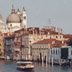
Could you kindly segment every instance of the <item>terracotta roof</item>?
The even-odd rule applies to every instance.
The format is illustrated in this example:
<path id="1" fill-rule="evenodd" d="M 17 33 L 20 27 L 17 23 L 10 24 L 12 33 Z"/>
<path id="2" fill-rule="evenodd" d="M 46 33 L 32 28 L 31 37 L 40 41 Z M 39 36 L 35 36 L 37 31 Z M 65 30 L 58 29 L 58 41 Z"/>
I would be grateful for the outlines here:
<path id="1" fill-rule="evenodd" d="M 64 38 L 72 38 L 72 34 L 64 34 Z"/>
<path id="2" fill-rule="evenodd" d="M 33 44 L 46 44 L 54 42 L 55 43 L 63 43 L 61 41 L 54 39 L 46 39 L 39 41 Z"/>
<path id="3" fill-rule="evenodd" d="M 56 35 L 61 34 L 63 33 L 60 33 L 55 30 L 42 28 L 41 31 L 41 33 L 46 34 L 48 34 L 48 32 L 51 34 L 55 34 L 53 35 L 58 34 Z"/>
<path id="4" fill-rule="evenodd" d="M 51 46 L 51 48 L 56 47 L 61 47 L 65 45 L 61 43 L 63 42 L 58 40 L 52 39 L 46 39 L 39 41 L 33 44 L 51 44 L 50 48 Z"/>

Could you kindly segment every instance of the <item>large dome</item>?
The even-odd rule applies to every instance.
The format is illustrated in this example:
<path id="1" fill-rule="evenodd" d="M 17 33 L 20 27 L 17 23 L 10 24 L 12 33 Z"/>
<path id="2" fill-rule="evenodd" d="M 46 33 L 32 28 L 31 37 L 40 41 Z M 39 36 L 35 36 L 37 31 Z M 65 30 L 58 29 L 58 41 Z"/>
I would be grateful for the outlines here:
<path id="1" fill-rule="evenodd" d="M 18 14 L 14 13 L 12 13 L 8 16 L 7 20 L 7 23 L 20 23 L 21 21 L 21 20 Z"/>

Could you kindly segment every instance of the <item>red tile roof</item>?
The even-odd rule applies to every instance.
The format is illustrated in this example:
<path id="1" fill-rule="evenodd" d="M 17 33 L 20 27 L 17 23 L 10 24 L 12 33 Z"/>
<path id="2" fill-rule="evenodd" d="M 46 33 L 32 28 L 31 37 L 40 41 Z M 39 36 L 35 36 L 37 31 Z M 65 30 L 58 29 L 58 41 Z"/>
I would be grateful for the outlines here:
<path id="1" fill-rule="evenodd" d="M 64 34 L 64 38 L 72 38 L 72 34 Z"/>
<path id="2" fill-rule="evenodd" d="M 61 43 L 61 41 L 54 39 L 46 39 L 39 41 L 34 44 L 46 44 L 54 42 L 57 43 Z"/>
<path id="3" fill-rule="evenodd" d="M 54 47 L 61 47 L 65 44 L 62 44 L 62 41 L 57 40 L 53 39 L 46 39 L 39 41 L 33 44 L 50 44 L 52 49 L 53 46 Z"/>

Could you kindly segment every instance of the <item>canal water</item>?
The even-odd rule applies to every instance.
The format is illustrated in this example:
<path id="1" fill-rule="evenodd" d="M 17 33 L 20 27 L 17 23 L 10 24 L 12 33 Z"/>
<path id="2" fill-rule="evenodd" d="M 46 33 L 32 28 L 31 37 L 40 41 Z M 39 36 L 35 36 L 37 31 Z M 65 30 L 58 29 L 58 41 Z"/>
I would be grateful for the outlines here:
<path id="1" fill-rule="evenodd" d="M 35 67 L 33 71 L 34 72 L 72 72 L 72 67 L 66 66 L 60 66 L 56 65 L 52 66 L 53 65 L 48 65 L 36 63 L 34 63 Z M 16 69 L 16 62 L 6 61 L 0 61 L 0 72 L 33 72 L 31 71 L 20 71 Z"/>

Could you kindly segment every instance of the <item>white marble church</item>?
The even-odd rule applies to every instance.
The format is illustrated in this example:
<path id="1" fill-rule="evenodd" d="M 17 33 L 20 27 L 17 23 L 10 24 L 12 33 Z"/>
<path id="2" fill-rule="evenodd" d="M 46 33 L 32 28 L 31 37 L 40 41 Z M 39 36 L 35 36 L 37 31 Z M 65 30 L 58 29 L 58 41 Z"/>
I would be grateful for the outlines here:
<path id="1" fill-rule="evenodd" d="M 22 11 L 21 12 L 18 8 L 18 10 L 14 9 L 14 8 L 13 6 L 10 14 L 7 18 L 6 22 L 8 30 L 11 32 L 13 32 L 21 29 L 22 28 L 26 29 L 27 27 L 27 17 L 25 8 L 23 7 Z"/>

